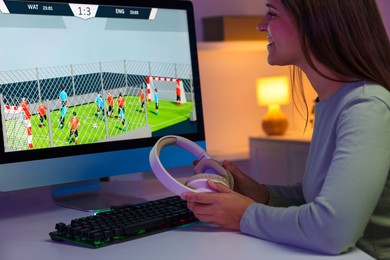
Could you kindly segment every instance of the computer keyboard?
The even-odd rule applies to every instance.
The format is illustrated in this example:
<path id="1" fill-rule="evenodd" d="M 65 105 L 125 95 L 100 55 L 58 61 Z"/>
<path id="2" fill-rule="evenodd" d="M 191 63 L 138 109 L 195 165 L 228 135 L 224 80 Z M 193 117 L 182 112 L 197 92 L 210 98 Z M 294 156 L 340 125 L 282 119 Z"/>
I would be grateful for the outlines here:
<path id="1" fill-rule="evenodd" d="M 178 195 L 161 199 L 133 205 L 127 205 L 118 207 L 114 207 L 108 211 L 97 213 L 94 215 L 71 220 L 70 224 L 58 223 L 55 226 L 55 231 L 48 233 L 53 241 L 68 241 L 72 243 L 92 248 L 98 248 L 109 245 L 127 241 L 168 230 L 191 223 L 198 221 L 193 214 L 187 207 L 185 202 Z"/>

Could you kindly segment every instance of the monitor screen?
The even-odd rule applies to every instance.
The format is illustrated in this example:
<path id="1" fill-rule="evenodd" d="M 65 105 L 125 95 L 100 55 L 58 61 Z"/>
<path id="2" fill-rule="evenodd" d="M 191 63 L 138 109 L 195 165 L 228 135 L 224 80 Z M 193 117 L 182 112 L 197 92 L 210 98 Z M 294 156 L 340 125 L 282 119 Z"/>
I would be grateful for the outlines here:
<path id="1" fill-rule="evenodd" d="M 0 7 L 0 101 L 1 105 L 0 172 L 0 191 L 20 189 L 94 179 L 121 174 L 150 170 L 148 159 L 150 149 L 159 138 L 165 135 L 180 135 L 204 144 L 204 131 L 193 11 L 191 2 L 183 1 L 115 0 L 110 2 L 99 0 L 12 1 L 0 0 Z M 167 156 L 175 159 L 169 161 L 167 167 L 190 163 L 190 159 L 179 152 L 180 156 Z"/>

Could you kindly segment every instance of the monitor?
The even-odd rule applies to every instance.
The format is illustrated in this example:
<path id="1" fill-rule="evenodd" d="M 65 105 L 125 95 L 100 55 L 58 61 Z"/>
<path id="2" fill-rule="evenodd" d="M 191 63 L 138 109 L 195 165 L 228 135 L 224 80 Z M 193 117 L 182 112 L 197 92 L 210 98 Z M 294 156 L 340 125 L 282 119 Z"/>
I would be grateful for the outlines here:
<path id="1" fill-rule="evenodd" d="M 158 139 L 166 135 L 180 135 L 196 142 L 205 148 L 205 139 L 193 9 L 191 2 L 174 0 L 70 0 L 38 1 L 0 0 L 0 116 L 0 192 L 47 186 L 53 186 L 53 196 L 62 203 L 74 203 L 75 208 L 101 207 L 107 199 L 101 199 L 100 180 L 105 177 L 146 171 L 150 171 L 149 152 Z M 190 155 L 173 147 L 161 155 L 166 168 L 191 164 L 193 159 Z"/>

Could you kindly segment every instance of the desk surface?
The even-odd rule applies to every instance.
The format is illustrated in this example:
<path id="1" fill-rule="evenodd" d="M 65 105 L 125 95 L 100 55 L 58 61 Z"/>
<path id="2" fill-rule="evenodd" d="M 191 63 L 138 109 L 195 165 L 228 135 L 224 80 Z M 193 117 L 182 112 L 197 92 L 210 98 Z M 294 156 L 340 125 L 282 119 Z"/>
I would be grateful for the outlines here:
<path id="1" fill-rule="evenodd" d="M 294 247 L 273 243 L 204 223 L 199 223 L 138 239 L 98 249 L 90 249 L 51 241 L 48 235 L 49 232 L 54 230 L 55 223 L 60 222 L 68 223 L 72 219 L 88 215 L 88 213 L 57 206 L 51 201 L 49 188 L 40 188 L 23 191 L 0 193 L 0 260 L 45 259 L 92 259 L 96 260 L 103 259 L 168 259 L 184 259 L 188 260 L 195 259 L 289 259 L 321 259 L 329 257 L 317 253 Z M 143 190 L 140 195 L 138 191 L 136 196 L 147 199 L 155 199 L 171 195 L 155 180 L 135 180 L 131 181 L 113 181 L 108 185 L 114 185 L 117 193 Z M 355 249 L 348 253 L 340 256 L 328 258 L 337 259 L 372 259 L 360 250 Z"/>

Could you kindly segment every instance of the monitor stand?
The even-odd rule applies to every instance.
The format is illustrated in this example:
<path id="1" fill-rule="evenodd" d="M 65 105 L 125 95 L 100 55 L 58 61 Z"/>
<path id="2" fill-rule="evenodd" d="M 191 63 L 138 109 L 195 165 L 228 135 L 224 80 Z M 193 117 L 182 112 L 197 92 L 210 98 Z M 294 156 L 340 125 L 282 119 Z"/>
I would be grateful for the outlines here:
<path id="1" fill-rule="evenodd" d="M 52 198 L 55 203 L 61 206 L 83 211 L 92 212 L 96 212 L 108 209 L 113 206 L 117 206 L 140 203 L 146 201 L 145 199 L 129 196 L 114 193 L 114 190 L 106 189 L 102 188 L 102 183 L 100 179 L 96 180 L 82 181 L 80 182 L 56 185 L 52 186 L 52 192 L 51 190 Z"/>

